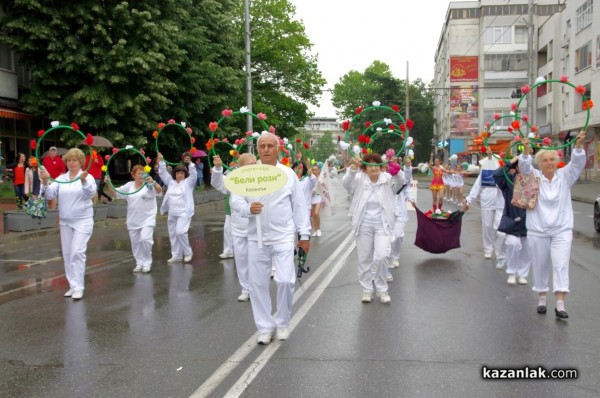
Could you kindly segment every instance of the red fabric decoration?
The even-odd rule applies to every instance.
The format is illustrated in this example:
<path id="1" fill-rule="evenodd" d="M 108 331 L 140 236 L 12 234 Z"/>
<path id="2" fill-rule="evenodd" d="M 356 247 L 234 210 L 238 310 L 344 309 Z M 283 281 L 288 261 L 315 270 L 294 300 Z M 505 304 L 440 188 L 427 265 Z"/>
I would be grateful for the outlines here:
<path id="1" fill-rule="evenodd" d="M 175 120 L 173 119 L 169 119 L 167 123 L 170 124 L 174 124 L 175 122 Z"/>
<path id="2" fill-rule="evenodd" d="M 500 167 L 504 167 L 505 164 L 503 160 L 501 159 L 500 158 L 499 163 Z"/>
<path id="3" fill-rule="evenodd" d="M 561 162 L 558 162 L 557 166 L 558 168 L 562 168 L 566 166 L 564 165 L 566 165 L 564 161 L 559 161 Z"/>
<path id="4" fill-rule="evenodd" d="M 401 123 L 399 127 L 400 130 L 404 132 L 406 131 L 406 125 L 405 127 L 404 123 Z"/>
<path id="5" fill-rule="evenodd" d="M 224 109 L 222 112 L 222 114 L 224 117 L 228 117 L 232 115 L 233 111 L 230 109 Z"/>
<path id="6" fill-rule="evenodd" d="M 368 152 L 366 148 L 362 148 L 362 152 L 363 154 L 367 154 Z"/>
<path id="7" fill-rule="evenodd" d="M 159 130 L 164 128 L 165 127 L 165 123 L 160 122 L 159 124 L 158 122 L 158 128 Z"/>
<path id="8" fill-rule="evenodd" d="M 366 141 L 366 136 L 364 134 L 360 134 L 362 135 L 359 135 L 358 139 L 359 143 L 365 143 Z"/>
<path id="9" fill-rule="evenodd" d="M 409 130 L 413 128 L 414 126 L 414 121 L 410 120 L 412 119 L 407 119 L 406 122 L 406 126 Z"/>
<path id="10" fill-rule="evenodd" d="M 261 120 L 266 120 L 267 118 L 267 116 L 263 113 L 258 113 L 257 116 L 258 119 Z"/>
<path id="11" fill-rule="evenodd" d="M 71 126 L 74 129 L 72 130 L 78 131 L 79 129 L 79 125 L 78 127 L 77 123 L 73 122 L 72 121 Z"/>
<path id="12" fill-rule="evenodd" d="M 368 121 L 365 123 L 365 127 L 368 128 L 371 126 L 371 122 Z"/>
<path id="13" fill-rule="evenodd" d="M 349 120 L 345 120 L 342 124 L 343 130 L 346 131 L 347 131 L 350 125 L 350 121 Z"/>
<path id="14" fill-rule="evenodd" d="M 521 89 L 522 93 L 524 94 L 528 94 L 531 90 L 531 86 L 527 84 L 521 87 Z"/>
<path id="15" fill-rule="evenodd" d="M 195 139 L 193 136 L 191 139 L 190 137 L 190 141 L 193 145 L 195 143 Z"/>
<path id="16" fill-rule="evenodd" d="M 193 130 L 189 127 L 187 127 L 185 128 L 188 133 L 188 134 L 192 135 L 193 134 Z"/>
<path id="17" fill-rule="evenodd" d="M 389 125 L 388 128 L 390 130 L 395 130 L 395 126 L 393 125 Z"/>
<path id="18" fill-rule="evenodd" d="M 209 123 L 209 130 L 211 130 L 213 132 L 217 130 L 218 128 L 218 123 L 213 121 Z"/>
<path id="19" fill-rule="evenodd" d="M 341 140 L 341 136 L 339 135 L 338 134 L 337 138 L 338 144 Z"/>
<path id="20" fill-rule="evenodd" d="M 565 83 L 569 82 L 568 81 L 568 77 L 566 75 L 562 75 L 560 79 L 560 82 Z"/>
<path id="21" fill-rule="evenodd" d="M 511 109 L 512 111 L 516 111 L 517 109 L 517 105 L 518 104 L 515 103 L 511 104 Z"/>
<path id="22" fill-rule="evenodd" d="M 531 131 L 535 133 L 536 132 L 538 131 L 538 128 L 535 126 L 531 126 Z"/>
<path id="23" fill-rule="evenodd" d="M 393 109 L 397 114 L 399 111 L 399 107 L 396 105 L 391 105 L 391 109 Z"/>
<path id="24" fill-rule="evenodd" d="M 110 159 L 110 155 L 105 155 L 104 159 L 108 162 Z"/>
<path id="25" fill-rule="evenodd" d="M 93 143 L 93 137 L 89 132 L 86 136 L 86 139 L 84 141 L 86 145 L 91 146 Z"/>
<path id="26" fill-rule="evenodd" d="M 301 143 L 301 139 L 299 138 L 298 138 L 294 141 L 297 143 Z"/>
<path id="27" fill-rule="evenodd" d="M 515 129 L 519 129 L 521 126 L 519 121 L 518 120 L 514 120 L 511 124 L 511 126 Z"/>
<path id="28" fill-rule="evenodd" d="M 112 150 L 113 154 L 115 154 L 120 150 L 118 148 L 114 147 Z"/>
<path id="29" fill-rule="evenodd" d="M 37 141 L 34 139 L 33 138 L 30 142 L 30 148 L 31 150 L 35 150 L 37 146 Z"/>
<path id="30" fill-rule="evenodd" d="M 487 150 L 485 146 L 481 146 L 480 151 L 482 154 L 488 153 L 487 152 Z"/>
<path id="31" fill-rule="evenodd" d="M 309 146 L 306 142 L 305 144 L 304 142 L 303 147 L 308 150 L 309 148 Z"/>
<path id="32" fill-rule="evenodd" d="M 38 137 L 42 137 L 45 132 L 44 130 L 38 130 L 37 135 Z"/>
<path id="33" fill-rule="evenodd" d="M 594 104 L 592 100 L 587 100 L 582 103 L 582 109 L 587 111 L 588 110 L 592 109 Z"/>
<path id="34" fill-rule="evenodd" d="M 273 134 L 275 134 L 276 130 L 274 126 L 270 125 L 272 126 L 269 126 L 269 132 Z"/>
<path id="35" fill-rule="evenodd" d="M 359 106 L 355 111 L 356 114 L 358 114 L 362 112 L 363 111 L 363 107 L 361 106 Z"/>
<path id="36" fill-rule="evenodd" d="M 508 132 L 513 132 L 513 127 L 510 127 L 510 125 L 507 129 Z"/>
<path id="37" fill-rule="evenodd" d="M 578 85 L 575 90 L 576 90 L 577 93 L 581 95 L 585 94 L 586 90 L 586 88 L 584 86 L 580 85 Z"/>

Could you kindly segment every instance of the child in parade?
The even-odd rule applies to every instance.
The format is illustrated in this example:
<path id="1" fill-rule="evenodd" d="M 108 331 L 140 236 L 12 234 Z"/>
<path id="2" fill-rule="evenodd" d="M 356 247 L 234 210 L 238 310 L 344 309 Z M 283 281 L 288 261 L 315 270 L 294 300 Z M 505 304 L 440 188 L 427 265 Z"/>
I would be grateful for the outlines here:
<path id="1" fill-rule="evenodd" d="M 443 203 L 444 195 L 444 184 L 443 177 L 444 173 L 449 173 L 449 171 L 441 165 L 440 159 L 436 157 L 434 161 L 434 153 L 432 152 L 430 157 L 429 166 L 433 174 L 433 178 L 430 184 L 429 190 L 430 189 L 432 193 L 433 212 L 439 209 L 441 211 Z"/>

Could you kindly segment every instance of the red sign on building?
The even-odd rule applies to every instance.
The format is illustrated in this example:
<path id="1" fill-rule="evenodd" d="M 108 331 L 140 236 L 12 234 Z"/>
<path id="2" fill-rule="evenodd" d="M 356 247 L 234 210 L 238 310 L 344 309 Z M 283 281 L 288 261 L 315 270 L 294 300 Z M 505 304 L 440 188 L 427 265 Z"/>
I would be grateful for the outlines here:
<path id="1" fill-rule="evenodd" d="M 450 81 L 453 82 L 478 82 L 478 56 L 456 56 L 454 57 L 450 57 Z"/>

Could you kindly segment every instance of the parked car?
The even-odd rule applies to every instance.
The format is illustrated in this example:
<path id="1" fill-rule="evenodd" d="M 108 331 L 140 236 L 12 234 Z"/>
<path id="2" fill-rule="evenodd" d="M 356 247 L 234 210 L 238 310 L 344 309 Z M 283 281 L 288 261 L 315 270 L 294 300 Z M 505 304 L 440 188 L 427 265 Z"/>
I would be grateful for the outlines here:
<path id="1" fill-rule="evenodd" d="M 594 223 L 594 227 L 597 232 L 600 232 L 600 194 L 595 201 L 594 206 L 593 219 Z"/>

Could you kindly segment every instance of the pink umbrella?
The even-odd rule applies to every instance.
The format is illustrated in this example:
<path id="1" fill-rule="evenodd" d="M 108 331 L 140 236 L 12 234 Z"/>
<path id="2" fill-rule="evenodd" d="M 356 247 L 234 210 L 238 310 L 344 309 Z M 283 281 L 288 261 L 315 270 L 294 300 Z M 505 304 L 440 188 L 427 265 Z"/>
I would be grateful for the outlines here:
<path id="1" fill-rule="evenodd" d="M 190 156 L 194 158 L 201 157 L 206 157 L 207 155 L 207 153 L 202 150 L 201 150 L 198 149 L 193 152 L 192 152 Z"/>

